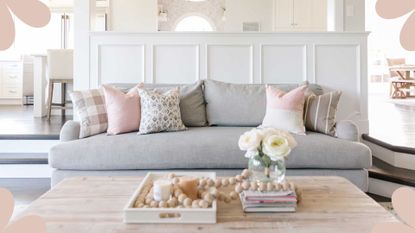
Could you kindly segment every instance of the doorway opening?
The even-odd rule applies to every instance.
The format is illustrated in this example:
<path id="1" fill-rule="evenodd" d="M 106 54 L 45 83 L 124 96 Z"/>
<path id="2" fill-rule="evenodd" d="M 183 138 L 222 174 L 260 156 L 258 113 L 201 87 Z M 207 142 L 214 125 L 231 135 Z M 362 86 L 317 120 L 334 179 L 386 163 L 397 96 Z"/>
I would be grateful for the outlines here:
<path id="1" fill-rule="evenodd" d="M 394 71 L 400 66 L 415 66 L 415 52 L 409 52 L 402 48 L 399 36 L 402 28 L 409 15 L 404 16 L 396 19 L 388 20 L 381 18 L 376 11 L 376 1 L 370 0 L 366 0 L 366 30 L 370 32 L 368 40 L 368 53 L 369 61 L 368 65 L 369 77 L 369 108 L 370 136 L 388 144 L 396 146 L 415 148 L 415 77 L 414 72 L 410 72 L 408 79 L 413 80 L 414 86 L 409 85 L 401 92 L 405 94 L 401 98 L 397 98 L 394 86 L 395 80 L 403 80 L 406 76 L 406 71 Z"/>
<path id="2" fill-rule="evenodd" d="M 180 32 L 192 32 L 190 31 L 199 32 L 204 32 L 204 31 L 208 32 L 215 31 L 214 25 L 207 19 L 204 17 L 196 15 L 188 15 L 179 19 L 176 25 L 175 30 L 175 31 Z"/>

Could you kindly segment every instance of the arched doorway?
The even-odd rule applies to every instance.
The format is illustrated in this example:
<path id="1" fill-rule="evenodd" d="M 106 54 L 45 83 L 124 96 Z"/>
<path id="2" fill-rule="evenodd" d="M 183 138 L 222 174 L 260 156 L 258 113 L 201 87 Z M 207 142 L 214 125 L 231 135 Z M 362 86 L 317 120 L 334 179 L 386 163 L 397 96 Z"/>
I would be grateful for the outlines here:
<path id="1" fill-rule="evenodd" d="M 209 20 L 202 16 L 191 14 L 193 15 L 186 15 L 180 18 L 177 22 L 175 27 L 175 31 L 181 32 L 198 31 L 204 31 L 208 32 L 211 31 L 215 31 L 215 28 L 213 24 Z"/>

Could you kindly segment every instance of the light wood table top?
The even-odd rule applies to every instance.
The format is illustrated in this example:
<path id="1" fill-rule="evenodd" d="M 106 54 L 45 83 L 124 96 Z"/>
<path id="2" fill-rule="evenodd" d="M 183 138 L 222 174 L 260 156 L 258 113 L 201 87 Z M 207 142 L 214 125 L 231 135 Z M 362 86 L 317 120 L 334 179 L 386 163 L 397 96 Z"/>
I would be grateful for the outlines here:
<path id="1" fill-rule="evenodd" d="M 292 232 L 323 233 L 327 232 L 370 233 L 375 223 L 388 222 L 397 222 L 395 217 L 344 178 L 334 177 L 290 177 L 289 181 L 295 182 L 303 191 L 303 200 L 299 205 L 296 213 L 255 213 L 247 214 L 243 213 L 239 200 L 228 204 L 218 203 L 217 224 L 212 225 L 194 224 L 164 224 L 160 225 L 152 224 L 123 224 L 123 208 L 143 178 L 136 177 L 80 177 L 66 179 L 29 206 L 23 214 L 38 214 L 46 220 L 48 233 L 80 233 L 84 232 L 97 233 L 107 233 L 114 232 L 118 233 L 161 232 L 178 232 L 182 233 L 191 232 L 209 232 L 213 233 L 228 232 Z"/>

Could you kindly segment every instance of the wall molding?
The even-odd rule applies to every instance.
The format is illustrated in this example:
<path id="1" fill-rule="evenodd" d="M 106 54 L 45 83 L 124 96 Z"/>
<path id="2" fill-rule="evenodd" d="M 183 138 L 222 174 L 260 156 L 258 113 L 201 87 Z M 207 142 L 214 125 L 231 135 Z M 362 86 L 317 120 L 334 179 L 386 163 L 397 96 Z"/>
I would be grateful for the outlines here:
<path id="1" fill-rule="evenodd" d="M 206 44 L 206 75 L 205 79 L 211 79 L 213 78 L 210 72 L 212 67 L 211 65 L 210 58 L 210 54 L 209 48 L 216 47 L 240 48 L 244 48 L 249 50 L 249 75 L 248 73 L 249 79 L 249 83 L 253 84 L 255 83 L 254 74 L 254 46 L 253 44 L 246 44 L 230 43 L 226 44 L 218 43 L 208 43 L 210 44 Z"/>
<path id="2" fill-rule="evenodd" d="M 195 68 L 195 72 L 194 74 L 195 76 L 192 81 L 197 81 L 201 80 L 200 67 L 201 66 L 200 61 L 200 45 L 198 44 L 188 44 L 174 43 L 176 44 L 170 43 L 158 43 L 156 44 L 152 44 L 151 49 L 151 58 L 152 56 L 151 64 L 152 74 L 151 83 L 156 84 L 154 83 L 158 83 L 157 77 L 157 69 L 156 58 L 157 60 L 156 51 L 157 47 L 162 47 L 166 48 L 170 47 L 174 47 L 178 48 L 183 47 L 194 47 L 195 51 L 194 57 L 196 66 Z"/>
<path id="3" fill-rule="evenodd" d="M 309 53 L 307 49 L 307 44 L 300 43 L 296 44 L 276 44 L 271 43 L 267 44 L 260 44 L 260 56 L 259 61 L 261 66 L 259 72 L 260 72 L 259 77 L 260 75 L 260 83 L 264 83 L 265 82 L 264 77 L 264 47 L 274 47 L 287 48 L 294 47 L 301 48 L 303 53 L 303 57 L 302 59 L 304 64 L 303 64 L 302 68 L 303 72 L 303 76 L 301 81 L 310 81 L 315 82 L 313 81 L 308 78 L 307 72 L 309 65 L 307 59 L 309 55 L 308 56 Z"/>
<path id="4" fill-rule="evenodd" d="M 103 83 L 102 78 L 102 71 L 101 73 L 102 67 L 102 60 L 103 56 L 102 53 L 102 49 L 105 47 L 134 47 L 143 49 L 141 54 L 142 60 L 141 64 L 138 65 L 141 66 L 141 79 L 144 83 L 145 81 L 145 77 L 146 61 L 145 56 L 146 52 L 145 50 L 146 48 L 144 44 L 119 44 L 113 43 L 115 44 L 101 44 L 97 45 L 97 50 L 98 50 L 96 54 L 98 56 L 94 59 L 96 59 L 98 68 L 97 71 L 98 72 L 96 78 L 97 76 L 98 80 L 94 80 L 91 78 L 92 83 L 89 84 L 93 87 L 95 83 Z"/>

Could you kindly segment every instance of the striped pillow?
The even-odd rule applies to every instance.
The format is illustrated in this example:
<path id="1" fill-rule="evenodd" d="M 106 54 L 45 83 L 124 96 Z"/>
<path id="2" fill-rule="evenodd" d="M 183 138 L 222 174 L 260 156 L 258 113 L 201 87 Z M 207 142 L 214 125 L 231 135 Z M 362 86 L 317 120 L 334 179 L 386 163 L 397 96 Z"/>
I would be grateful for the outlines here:
<path id="1" fill-rule="evenodd" d="M 319 96 L 313 95 L 315 94 L 310 95 L 306 98 L 304 116 L 304 120 L 306 129 L 311 131 L 323 133 L 331 136 L 335 136 L 336 130 L 335 126 L 336 122 L 336 118 L 337 106 L 340 99 L 341 93 L 339 90 L 334 92 L 330 92 Z"/>
<path id="2" fill-rule="evenodd" d="M 106 132 L 108 125 L 108 121 L 104 94 L 102 89 L 92 89 L 94 90 L 80 91 L 76 91 L 71 93 L 71 97 L 75 110 L 78 115 L 80 122 L 80 138 L 83 138 Z"/>

